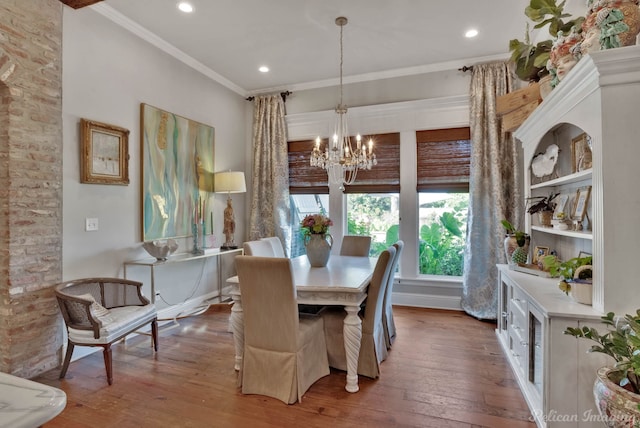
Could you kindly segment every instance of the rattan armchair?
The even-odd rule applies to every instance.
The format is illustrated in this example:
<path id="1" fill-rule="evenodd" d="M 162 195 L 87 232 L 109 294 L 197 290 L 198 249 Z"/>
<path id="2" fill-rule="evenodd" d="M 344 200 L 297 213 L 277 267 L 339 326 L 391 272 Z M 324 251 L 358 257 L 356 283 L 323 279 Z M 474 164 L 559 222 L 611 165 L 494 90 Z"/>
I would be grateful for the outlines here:
<path id="1" fill-rule="evenodd" d="M 85 278 L 58 284 L 55 288 L 56 297 L 67 328 L 68 344 L 59 379 L 65 378 L 75 345 L 82 346 L 102 346 L 108 384 L 112 385 L 112 363 L 111 344 L 150 323 L 153 348 L 157 353 L 157 312 L 155 307 L 142 293 L 142 283 L 118 278 Z"/>

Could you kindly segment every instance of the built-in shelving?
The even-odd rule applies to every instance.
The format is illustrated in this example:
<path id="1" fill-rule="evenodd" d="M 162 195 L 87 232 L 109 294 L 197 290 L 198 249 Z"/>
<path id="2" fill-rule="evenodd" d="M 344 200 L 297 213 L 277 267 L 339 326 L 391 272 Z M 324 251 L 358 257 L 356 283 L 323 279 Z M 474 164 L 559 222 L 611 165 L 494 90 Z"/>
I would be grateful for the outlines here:
<path id="1" fill-rule="evenodd" d="M 530 189 L 536 189 L 552 187 L 571 184 L 591 180 L 592 178 L 592 169 L 588 169 L 568 175 L 560 177 L 540 183 L 530 185 Z"/>
<path id="2" fill-rule="evenodd" d="M 637 186 L 640 181 L 640 145 L 631 143 L 640 135 L 640 122 L 634 117 L 640 106 L 640 45 L 594 52 L 582 58 L 577 64 L 513 134 L 522 143 L 524 159 L 524 196 L 529 197 L 558 192 L 572 196 L 574 201 L 581 189 L 590 185 L 590 199 L 586 206 L 588 231 L 562 230 L 539 226 L 527 215 L 524 229 L 538 245 L 556 249 L 561 260 L 576 257 L 581 251 L 593 254 L 593 289 L 591 306 L 579 304 L 558 290 L 557 280 L 528 275 L 500 266 L 498 338 L 518 380 L 521 389 L 539 427 L 599 427 L 602 423 L 581 418 L 586 414 L 597 415 L 592 391 L 597 367 L 611 363 L 595 353 L 586 353 L 591 344 L 575 340 L 562 334 L 569 325 L 580 328 L 585 326 L 602 327 L 598 317 L 610 311 L 618 314 L 635 313 L 639 306 L 635 268 L 638 262 L 636 248 L 640 238 L 640 228 L 636 227 L 640 197 Z M 559 146 L 556 168 L 559 177 L 538 184 L 530 169 L 530 164 L 537 153 L 544 153 L 552 143 Z M 593 168 L 577 172 L 571 147 L 583 134 L 589 136 Z M 549 419 L 549 415 L 565 415 L 573 420 Z"/>

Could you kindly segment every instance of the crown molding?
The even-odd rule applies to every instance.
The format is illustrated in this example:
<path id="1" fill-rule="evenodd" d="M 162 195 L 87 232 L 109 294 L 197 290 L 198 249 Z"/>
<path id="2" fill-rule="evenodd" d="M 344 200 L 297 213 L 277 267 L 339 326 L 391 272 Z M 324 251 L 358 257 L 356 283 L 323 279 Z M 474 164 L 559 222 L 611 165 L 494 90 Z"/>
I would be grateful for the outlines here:
<path id="1" fill-rule="evenodd" d="M 96 4 L 90 8 L 95 11 L 161 50 L 218 83 L 236 93 L 244 97 L 248 95 L 247 91 L 209 68 L 203 64 L 174 46 L 159 37 L 154 33 L 148 30 L 115 10 L 111 7 L 105 4 Z"/>

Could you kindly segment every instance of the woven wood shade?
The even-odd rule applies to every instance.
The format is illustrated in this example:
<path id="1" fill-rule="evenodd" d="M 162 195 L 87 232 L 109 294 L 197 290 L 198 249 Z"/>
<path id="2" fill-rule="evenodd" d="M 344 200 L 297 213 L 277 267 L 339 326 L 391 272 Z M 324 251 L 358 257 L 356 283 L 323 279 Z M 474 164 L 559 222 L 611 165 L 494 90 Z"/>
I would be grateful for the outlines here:
<path id="1" fill-rule="evenodd" d="M 345 187 L 345 193 L 398 193 L 400 189 L 400 168 L 399 164 L 400 144 L 400 133 L 395 133 L 364 136 L 362 137 L 363 144 L 368 143 L 370 137 L 374 142 L 374 152 L 377 157 L 378 164 L 370 170 L 358 170 L 355 184 Z M 291 194 L 329 194 L 327 171 L 310 165 L 310 155 L 315 144 L 315 140 L 306 140 L 304 141 L 292 141 L 288 142 L 289 176 L 289 189 Z M 325 149 L 329 139 L 323 139 L 320 148 Z"/>
<path id="2" fill-rule="evenodd" d="M 471 149 L 470 128 L 455 128 L 421 131 L 416 131 L 417 145 L 417 191 L 422 192 L 469 192 L 469 184 Z"/>
<path id="3" fill-rule="evenodd" d="M 289 178 L 289 188 L 290 194 L 329 194 L 328 179 L 326 171 L 318 167 L 312 167 L 310 164 L 310 155 L 315 144 L 315 140 L 307 140 L 303 141 L 288 141 L 288 148 Z M 324 139 L 321 143 L 321 147 L 326 147 L 328 140 Z"/>
<path id="4" fill-rule="evenodd" d="M 358 170 L 355 183 L 345 187 L 344 193 L 400 193 L 400 133 L 390 133 L 388 134 L 380 134 L 365 136 L 362 137 L 363 144 L 368 144 L 369 138 L 373 139 L 374 145 L 374 152 L 377 158 L 377 165 L 373 166 L 371 170 Z"/>

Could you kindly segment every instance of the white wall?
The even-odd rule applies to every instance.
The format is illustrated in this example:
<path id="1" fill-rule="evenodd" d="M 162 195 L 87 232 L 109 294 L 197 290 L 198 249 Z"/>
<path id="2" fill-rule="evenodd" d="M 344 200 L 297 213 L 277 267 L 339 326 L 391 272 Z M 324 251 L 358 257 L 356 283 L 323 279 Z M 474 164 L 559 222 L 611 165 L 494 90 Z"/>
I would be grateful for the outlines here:
<path id="1" fill-rule="evenodd" d="M 246 124 L 247 101 L 241 96 L 214 82 L 88 8 L 74 10 L 65 6 L 63 20 L 63 138 L 64 142 L 63 217 L 63 279 L 102 276 L 123 276 L 123 261 L 148 256 L 141 247 L 140 123 L 140 103 L 146 103 L 215 127 L 215 171 L 231 169 L 249 171 L 244 148 L 249 140 Z M 129 128 L 129 168 L 130 184 L 126 186 L 85 184 L 79 183 L 79 125 L 80 117 Z M 211 196 L 214 203 L 214 230 L 218 247 L 223 240 L 222 219 L 226 196 Z M 244 198 L 236 194 L 234 205 L 237 220 L 245 217 Z M 84 232 L 84 224 L 87 217 L 99 218 L 99 232 Z M 245 234 L 245 222 L 237 221 L 236 237 L 241 239 Z M 191 243 L 182 239 L 178 252 L 188 251 Z M 189 294 L 194 284 L 181 284 Z"/>

